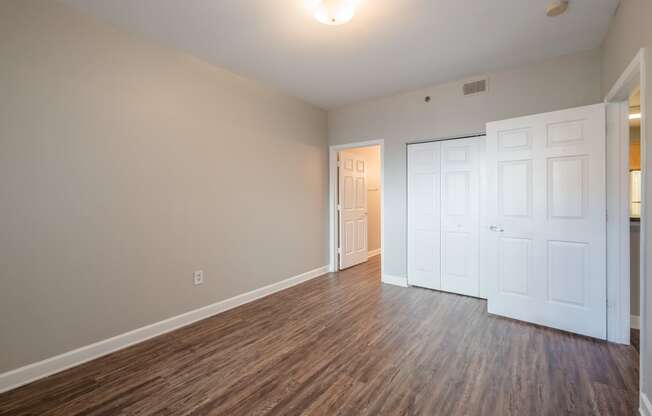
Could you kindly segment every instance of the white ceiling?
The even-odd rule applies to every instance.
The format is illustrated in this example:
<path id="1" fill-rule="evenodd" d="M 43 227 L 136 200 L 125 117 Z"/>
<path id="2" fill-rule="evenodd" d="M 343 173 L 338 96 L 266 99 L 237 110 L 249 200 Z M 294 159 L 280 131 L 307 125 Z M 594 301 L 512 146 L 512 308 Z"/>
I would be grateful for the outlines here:
<path id="1" fill-rule="evenodd" d="M 315 21 L 305 9 L 303 0 L 61 0 L 90 14 L 134 32 L 142 33 L 162 43 L 188 52 L 204 60 L 265 83 L 323 108 L 332 108 L 356 101 L 461 78 L 509 66 L 599 47 L 606 33 L 618 0 L 571 0 L 570 11 L 554 20 L 544 15 L 548 0 L 362 0 L 354 20 L 342 26 L 326 26 Z"/>

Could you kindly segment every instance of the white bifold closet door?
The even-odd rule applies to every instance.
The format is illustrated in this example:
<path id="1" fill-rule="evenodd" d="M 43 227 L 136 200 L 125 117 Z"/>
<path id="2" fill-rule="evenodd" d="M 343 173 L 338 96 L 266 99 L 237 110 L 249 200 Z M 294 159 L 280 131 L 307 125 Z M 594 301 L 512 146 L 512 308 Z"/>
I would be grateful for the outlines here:
<path id="1" fill-rule="evenodd" d="M 486 232 L 487 265 L 482 265 L 489 279 L 488 309 L 491 313 L 604 339 L 606 335 L 606 253 L 605 140 L 605 105 L 589 106 L 489 123 L 487 127 L 487 213 L 489 223 Z"/>
<path id="2" fill-rule="evenodd" d="M 417 144 L 408 146 L 408 280 L 411 285 L 478 297 L 480 293 L 479 264 L 480 172 L 482 166 L 483 138 L 478 137 Z"/>

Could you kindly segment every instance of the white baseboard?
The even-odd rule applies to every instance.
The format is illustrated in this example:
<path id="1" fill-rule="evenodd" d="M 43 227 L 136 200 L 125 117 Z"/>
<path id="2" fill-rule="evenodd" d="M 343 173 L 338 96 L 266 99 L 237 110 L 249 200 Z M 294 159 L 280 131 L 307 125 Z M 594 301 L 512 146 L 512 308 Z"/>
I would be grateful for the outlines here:
<path id="1" fill-rule="evenodd" d="M 273 284 L 197 309 L 99 342 L 89 345 L 13 370 L 0 374 L 0 393 L 5 392 L 37 380 L 103 356 L 160 335 L 215 315 L 323 275 L 331 269 L 331 265 L 318 268 Z"/>
<path id="2" fill-rule="evenodd" d="M 652 404 L 648 398 L 645 394 L 641 392 L 640 395 L 640 406 L 639 411 L 641 415 L 642 416 L 652 416 Z"/>
<path id="3" fill-rule="evenodd" d="M 640 317 L 635 315 L 631 315 L 630 318 L 630 328 L 633 329 L 639 329 L 640 331 Z"/>
<path id="4" fill-rule="evenodd" d="M 407 278 L 403 276 L 395 276 L 391 275 L 383 274 L 381 279 L 382 283 L 403 287 L 408 287 L 407 280 Z"/>
<path id="5" fill-rule="evenodd" d="M 381 254 L 381 250 L 380 248 L 378 249 L 372 250 L 368 252 L 368 256 L 369 258 L 380 255 Z"/>

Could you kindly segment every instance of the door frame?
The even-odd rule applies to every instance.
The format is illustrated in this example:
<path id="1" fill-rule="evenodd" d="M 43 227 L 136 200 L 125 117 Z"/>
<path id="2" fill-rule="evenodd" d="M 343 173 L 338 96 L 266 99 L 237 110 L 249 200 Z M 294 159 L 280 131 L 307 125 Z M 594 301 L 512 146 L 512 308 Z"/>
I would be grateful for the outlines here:
<path id="1" fill-rule="evenodd" d="M 340 151 L 355 148 L 376 146 L 380 146 L 380 178 L 381 182 L 380 221 L 380 231 L 381 245 L 380 249 L 381 261 L 381 280 L 383 275 L 385 260 L 384 253 L 385 247 L 384 230 L 385 208 L 385 157 L 384 140 L 371 140 L 369 141 L 359 142 L 336 145 L 329 145 L 329 264 L 330 272 L 335 272 L 339 270 L 338 251 L 338 238 L 339 228 L 337 207 L 338 195 L 338 183 L 337 156 Z"/>
<path id="2" fill-rule="evenodd" d="M 607 291 L 608 307 L 607 318 L 613 329 L 608 327 L 608 341 L 629 344 L 630 319 L 630 284 L 629 263 L 630 259 L 629 234 L 630 221 L 629 216 L 629 208 L 625 213 L 616 211 L 617 215 L 610 228 L 608 221 L 608 234 L 613 233 L 618 242 L 607 250 L 607 261 L 618 265 L 617 274 L 608 274 Z M 647 218 L 646 213 L 646 109 L 646 51 L 642 47 L 603 100 L 606 104 L 617 104 L 624 119 L 623 103 L 628 101 L 633 90 L 638 85 L 641 92 L 641 166 L 642 188 L 641 208 L 642 216 L 640 227 L 640 250 L 642 254 L 640 258 L 640 312 L 641 350 L 646 351 L 644 331 L 647 306 L 644 301 L 646 290 L 645 280 L 646 272 L 646 263 L 645 259 Z M 623 195 L 628 195 L 629 179 L 629 165 L 624 163 L 624 155 L 608 153 L 608 162 L 611 161 L 613 169 L 607 172 L 617 175 L 613 180 L 618 184 L 612 193 L 607 195 L 609 207 L 618 207 Z M 608 132 L 607 140 L 615 138 L 619 140 L 618 149 L 627 155 L 629 154 L 628 134 L 623 133 L 624 125 L 619 125 L 617 133 Z M 643 368 L 643 360 L 644 354 L 640 354 L 640 368 Z M 620 121 L 629 129 L 628 119 Z"/>
<path id="3" fill-rule="evenodd" d="M 607 102 L 606 113 L 607 126 L 606 157 L 607 168 L 606 172 L 607 200 L 607 246 L 606 253 L 607 275 L 607 341 L 630 345 L 630 233 L 629 180 L 629 124 L 628 120 L 629 106 L 628 101 Z"/>

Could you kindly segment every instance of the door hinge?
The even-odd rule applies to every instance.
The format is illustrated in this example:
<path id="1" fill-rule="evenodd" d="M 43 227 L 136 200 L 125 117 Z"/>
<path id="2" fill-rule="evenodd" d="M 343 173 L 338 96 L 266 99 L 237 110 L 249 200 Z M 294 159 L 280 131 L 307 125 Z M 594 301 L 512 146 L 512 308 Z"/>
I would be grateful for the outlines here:
<path id="1" fill-rule="evenodd" d="M 337 206 L 337 210 L 340 211 L 341 211 L 341 204 L 338 204 Z"/>
<path id="2" fill-rule="evenodd" d="M 341 167 L 342 166 L 341 161 L 338 161 L 337 163 L 337 167 Z"/>
<path id="3" fill-rule="evenodd" d="M 342 252 L 341 248 L 338 248 L 337 251 L 338 254 L 341 254 Z"/>

